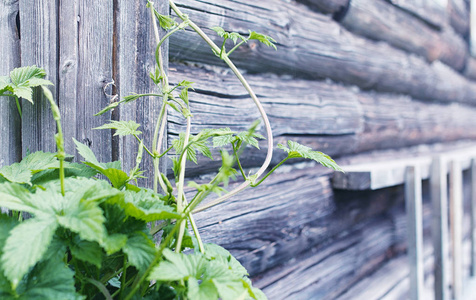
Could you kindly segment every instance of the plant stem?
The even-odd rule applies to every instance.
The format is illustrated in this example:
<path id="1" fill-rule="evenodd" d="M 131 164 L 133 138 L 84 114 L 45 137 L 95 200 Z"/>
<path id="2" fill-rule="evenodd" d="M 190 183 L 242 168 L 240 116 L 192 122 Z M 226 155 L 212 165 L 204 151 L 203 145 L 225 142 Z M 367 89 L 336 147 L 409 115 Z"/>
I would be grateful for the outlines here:
<path id="1" fill-rule="evenodd" d="M 235 147 L 235 143 L 232 143 L 233 150 L 236 161 L 241 173 L 244 180 L 247 180 L 247 178 L 240 162 L 239 157 L 237 150 L 238 150 L 240 146 L 240 142 L 238 142 L 238 143 Z"/>
<path id="2" fill-rule="evenodd" d="M 16 103 L 17 108 L 20 116 L 21 119 L 22 117 L 22 112 L 21 107 L 19 102 L 19 98 L 16 96 L 14 96 Z"/>
<path id="3" fill-rule="evenodd" d="M 230 50 L 227 54 L 227 56 L 230 56 L 231 54 L 232 53 L 244 43 L 248 41 L 243 41 L 243 40 L 241 41 Z"/>
<path id="4" fill-rule="evenodd" d="M 288 157 L 287 157 L 284 159 L 269 171 L 259 182 L 251 184 L 251 187 L 255 187 L 259 185 L 270 175 L 280 166 L 290 158 Z"/>
<path id="5" fill-rule="evenodd" d="M 122 299 L 123 298 L 123 294 L 126 283 L 127 265 L 127 256 L 125 255 L 124 254 L 123 269 L 121 277 L 120 298 Z"/>
<path id="6" fill-rule="evenodd" d="M 268 167 L 271 161 L 273 148 L 273 139 L 271 127 L 267 116 L 261 103 L 241 73 L 227 56 L 221 57 L 237 77 L 247 91 L 257 107 L 263 120 L 266 130 L 268 145 L 267 154 L 265 160 L 262 165 L 256 173 L 256 178 L 259 178 L 265 171 Z M 169 0 L 169 5 L 182 20 L 188 20 L 191 28 L 204 39 L 206 43 L 210 46 L 215 53 L 220 53 L 221 49 L 192 21 L 189 20 L 178 8 L 172 0 Z M 203 210 L 222 202 L 240 192 L 250 185 L 250 181 L 246 181 L 233 190 L 223 196 L 216 199 L 205 207 L 194 211 L 197 212 Z"/>
<path id="7" fill-rule="evenodd" d="M 153 2 L 148 1 L 150 9 L 151 17 L 151 21 L 153 26 L 156 42 L 158 45 L 156 51 L 156 63 L 159 68 L 162 79 L 162 94 L 163 92 L 162 101 L 163 101 L 161 110 L 154 132 L 153 147 L 152 151 L 154 155 L 153 163 L 154 165 L 154 191 L 158 193 L 158 182 L 162 189 L 166 191 L 166 187 L 160 175 L 159 165 L 159 161 L 160 149 L 162 145 L 163 137 L 166 124 L 167 114 L 166 105 L 168 97 L 168 89 L 169 91 L 168 79 L 165 73 L 163 63 L 163 59 L 162 54 L 160 50 L 161 41 L 158 28 L 155 17 L 154 11 Z"/>
<path id="8" fill-rule="evenodd" d="M 188 149 L 184 147 L 180 163 L 179 179 L 177 185 L 177 212 L 182 214 L 184 206 L 184 190 L 183 192 L 184 186 L 185 174 L 187 155 L 186 151 Z M 185 222 L 181 222 L 177 240 L 177 245 L 175 250 L 178 254 L 181 250 L 181 246 L 186 223 Z M 189 144 L 190 135 L 191 127 L 191 118 L 187 116 L 187 125 L 184 140 L 184 146 Z"/>
<path id="9" fill-rule="evenodd" d="M 126 297 L 125 300 L 130 300 L 135 294 L 139 288 L 142 283 L 146 278 L 150 272 L 156 265 L 160 259 L 163 251 L 170 242 L 171 240 L 178 228 L 178 224 L 176 224 L 172 229 L 163 242 L 161 243 L 153 261 L 142 275 L 141 277 L 136 280 L 134 282 L 130 292 Z M 185 214 L 178 220 L 182 220 L 186 218 Z"/>
<path id="10" fill-rule="evenodd" d="M 151 157 L 155 157 L 154 156 L 150 150 L 144 145 L 146 144 L 143 144 L 143 147 L 146 151 Z M 141 139 L 135 134 L 133 135 L 140 144 L 141 140 Z"/>
<path id="11" fill-rule="evenodd" d="M 98 288 L 99 291 L 103 294 L 106 299 L 107 300 L 113 300 L 112 296 L 111 295 L 105 286 L 100 282 L 94 279 L 90 278 L 85 278 L 85 280 L 89 282 Z"/>

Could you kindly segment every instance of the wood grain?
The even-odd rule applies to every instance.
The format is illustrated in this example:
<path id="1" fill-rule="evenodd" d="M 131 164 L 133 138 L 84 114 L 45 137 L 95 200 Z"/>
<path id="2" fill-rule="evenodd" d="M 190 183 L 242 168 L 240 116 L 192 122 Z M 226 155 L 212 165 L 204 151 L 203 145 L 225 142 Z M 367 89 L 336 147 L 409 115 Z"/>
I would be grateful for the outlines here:
<path id="1" fill-rule="evenodd" d="M 0 1 L 0 39 L 2 42 L 0 45 L 0 76 L 7 76 L 12 69 L 20 66 L 20 38 L 16 23 L 16 19 L 19 12 L 19 5 L 18 1 Z M 0 102 L 0 141 L 2 141 L 0 145 L 0 167 L 11 164 L 20 160 L 21 156 L 21 122 L 14 98 L 1 97 Z"/>
<path id="2" fill-rule="evenodd" d="M 329 14 L 333 14 L 338 13 L 344 11 L 347 7 L 350 1 L 351 0 L 298 0 L 298 2 L 304 3 L 312 8 L 317 10 L 323 13 Z"/>
<path id="3" fill-rule="evenodd" d="M 437 1 L 417 0 L 413 1 L 399 0 L 390 0 L 391 3 L 400 8 L 408 12 L 417 16 L 423 20 L 434 26 L 438 28 L 445 26 L 447 19 L 447 9 L 445 1 Z"/>
<path id="4" fill-rule="evenodd" d="M 36 65 L 44 69 L 48 75 L 45 77 L 54 83 L 57 82 L 58 37 L 57 34 L 57 7 L 58 1 L 38 1 L 27 0 L 19 2 L 20 16 L 21 40 L 21 62 L 22 66 Z M 22 107 L 23 112 L 22 119 L 22 149 L 23 155 L 39 150 L 52 152 L 56 151 L 54 136 L 56 132 L 56 125 L 51 115 L 49 103 L 39 90 L 34 91 L 34 100 L 35 104 L 31 105 L 27 100 L 23 100 Z M 56 87 L 49 88 L 53 93 L 55 100 L 57 95 Z"/>
<path id="5" fill-rule="evenodd" d="M 457 33 L 458 32 L 462 37 L 467 37 L 469 33 L 470 23 L 469 3 L 464 0 L 448 0 L 448 10 L 449 20 L 451 25 Z"/>
<path id="6" fill-rule="evenodd" d="M 372 41 L 352 34 L 345 30 L 329 16 L 313 12 L 303 5 L 287 3 L 275 0 L 270 0 L 256 7 L 251 8 L 249 3 L 234 1 L 224 1 L 223 5 L 218 6 L 214 4 L 187 0 L 183 0 L 178 3 L 184 12 L 199 24 L 218 43 L 218 36 L 208 28 L 218 25 L 229 31 L 235 31 L 245 34 L 250 29 L 272 36 L 277 40 L 278 54 L 271 48 L 251 42 L 234 52 L 232 58 L 239 67 L 253 73 L 269 72 L 313 79 L 320 78 L 328 78 L 351 85 L 356 85 L 363 89 L 374 89 L 378 91 L 407 94 L 417 99 L 433 101 L 446 101 L 476 104 L 476 85 L 438 60 L 429 65 L 425 60 L 392 47 L 387 44 Z M 172 35 L 170 42 L 171 60 L 190 61 L 220 66 L 224 65 L 195 34 L 185 31 Z M 252 8 L 253 14 L 247 13 Z"/>
<path id="7" fill-rule="evenodd" d="M 113 37 L 113 1 L 109 0 L 100 2 L 89 0 L 79 2 L 76 18 L 78 23 L 77 35 L 78 51 L 78 61 L 75 109 L 76 118 L 74 123 L 75 129 L 74 133 L 77 140 L 89 146 L 97 156 L 99 161 L 111 161 L 112 157 L 111 136 L 111 131 L 92 129 L 107 122 L 111 115 L 107 113 L 99 117 L 92 116 L 108 105 L 111 98 L 114 81 L 112 77 Z"/>
<path id="8" fill-rule="evenodd" d="M 470 106 L 452 104 L 432 103 L 414 100 L 407 96 L 362 91 L 330 82 L 289 79 L 285 77 L 258 75 L 247 75 L 248 79 L 261 100 L 269 116 L 277 143 L 285 143 L 289 138 L 334 156 L 339 156 L 380 149 L 400 148 L 427 143 L 440 143 L 466 139 L 476 138 L 476 133 L 466 129 L 476 126 L 474 118 L 475 109 Z M 172 64 L 170 75 L 172 82 L 184 80 L 194 81 L 195 91 L 190 91 L 191 108 L 194 115 L 192 129 L 195 133 L 200 129 L 229 127 L 237 131 L 245 130 L 255 120 L 259 118 L 252 102 L 232 74 L 217 68 L 186 68 L 177 64 Z M 169 145 L 184 127 L 184 119 L 172 110 L 169 119 Z M 245 165 L 249 167 L 256 166 L 264 159 L 265 148 L 260 151 L 251 148 L 245 154 L 249 159 Z M 197 172 L 209 172 L 219 166 L 219 162 L 207 162 L 201 167 L 189 166 Z M 275 163 L 282 158 L 281 151 L 276 151 Z"/>
<path id="9" fill-rule="evenodd" d="M 115 26 L 116 28 L 115 71 L 114 77 L 118 99 L 134 93 L 158 93 L 158 89 L 149 78 L 149 73 L 155 69 L 155 62 L 154 55 L 157 42 L 156 42 L 152 27 L 150 11 L 145 5 L 143 1 L 138 0 L 134 1 L 123 0 L 118 1 Z M 146 146 L 151 150 L 155 125 L 161 106 L 161 99 L 154 97 L 146 97 L 119 107 L 112 117 L 116 119 L 128 121 L 133 120 L 141 124 L 142 137 Z M 136 165 L 135 156 L 138 150 L 138 143 L 134 137 L 119 137 L 114 144 L 113 154 L 115 159 L 121 160 L 124 169 L 128 171 Z M 160 1 L 155 8 L 162 14 L 168 14 L 168 5 L 166 1 Z M 146 175 L 149 179 L 140 183 L 152 188 L 153 174 L 150 167 Z M 165 68 L 167 68 L 168 60 L 168 48 L 166 42 L 162 47 L 162 54 L 165 59 Z M 152 166 L 152 161 L 148 155 L 144 155 L 143 166 Z M 165 171 L 165 159 L 161 169 Z"/>
<path id="10" fill-rule="evenodd" d="M 458 71 L 462 70 L 465 65 L 466 59 L 468 55 L 468 48 L 466 42 L 450 28 L 443 28 L 441 32 L 436 30 L 420 19 L 392 5 L 386 1 L 380 0 L 375 1 L 365 0 L 352 1 L 345 16 L 340 23 L 350 31 L 368 38 L 374 40 L 384 41 L 397 48 L 420 55 L 430 62 L 436 60 L 440 60 Z"/>

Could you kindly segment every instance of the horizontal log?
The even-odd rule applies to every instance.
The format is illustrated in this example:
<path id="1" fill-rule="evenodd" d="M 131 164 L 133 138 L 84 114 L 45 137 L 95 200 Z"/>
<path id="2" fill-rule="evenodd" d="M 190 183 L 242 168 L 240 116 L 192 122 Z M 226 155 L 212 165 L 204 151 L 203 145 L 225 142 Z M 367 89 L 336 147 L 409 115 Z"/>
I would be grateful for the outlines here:
<path id="1" fill-rule="evenodd" d="M 468 129 L 476 126 L 476 108 L 454 104 L 440 104 L 416 101 L 406 96 L 365 92 L 330 82 L 299 80 L 289 80 L 285 77 L 254 75 L 246 76 L 255 90 L 269 116 L 274 131 L 275 143 L 285 143 L 288 138 L 333 156 L 339 156 L 374 150 L 407 147 L 414 145 L 434 143 L 445 143 L 458 140 L 476 138 L 476 132 Z M 217 69 L 187 68 L 177 64 L 172 64 L 170 72 L 170 82 L 178 82 L 184 80 L 194 81 L 194 89 L 189 92 L 192 115 L 192 132 L 196 133 L 200 129 L 229 127 L 233 130 L 239 131 L 246 130 L 259 116 L 252 101 L 231 73 L 219 74 Z M 169 116 L 169 145 L 185 127 L 183 118 L 172 110 Z M 267 146 L 263 142 L 261 151 L 249 148 L 245 154 L 247 158 L 244 164 L 247 168 L 257 166 L 264 160 Z M 220 162 L 207 162 L 201 166 L 190 165 L 192 173 L 207 173 L 219 167 Z M 277 163 L 283 156 L 284 152 L 276 150 L 273 163 Z M 265 134 L 261 127 L 259 132 Z M 217 151 L 214 157 L 219 157 Z"/>
<path id="2" fill-rule="evenodd" d="M 220 244 L 235 254 L 253 276 L 279 265 L 314 247 L 320 248 L 362 221 L 380 215 L 397 201 L 401 201 L 401 189 L 389 189 L 373 193 L 361 192 L 351 196 L 339 197 L 335 201 L 329 180 L 329 173 L 320 167 L 291 167 L 282 172 L 270 176 L 264 185 L 244 191 L 241 195 L 203 212 L 194 215 L 204 241 Z"/>
<path id="3" fill-rule="evenodd" d="M 402 0 L 389 0 L 392 4 L 404 10 L 417 16 L 423 20 L 434 26 L 438 28 L 444 27 L 447 22 L 447 10 L 445 1 L 438 1 L 416 0 L 412 1 Z"/>
<path id="4" fill-rule="evenodd" d="M 298 0 L 298 2 L 301 2 L 318 11 L 327 14 L 333 14 L 343 12 L 347 7 L 350 1 L 351 0 Z"/>
<path id="5" fill-rule="evenodd" d="M 328 78 L 351 85 L 356 85 L 364 89 L 375 89 L 379 91 L 407 94 L 417 99 L 436 101 L 446 101 L 476 104 L 476 84 L 469 81 L 461 75 L 437 60 L 430 65 L 424 60 L 383 43 L 376 42 L 351 34 L 328 16 L 311 11 L 304 5 L 273 0 L 261 2 L 259 8 L 243 2 L 226 0 L 219 6 L 208 3 L 186 0 L 182 0 L 178 3 L 184 11 L 221 45 L 220 38 L 208 28 L 219 25 L 228 30 L 246 34 L 249 28 L 272 36 L 277 40 L 279 52 L 277 53 L 271 48 L 251 42 L 234 52 L 232 57 L 240 68 L 257 73 L 270 72 L 308 78 Z M 222 62 L 215 56 L 198 36 L 188 31 L 182 31 L 170 36 L 170 54 L 172 60 L 193 61 L 213 65 L 223 66 Z"/>
<path id="6" fill-rule="evenodd" d="M 420 19 L 402 10 L 383 0 L 352 0 L 345 16 L 340 23 L 350 31 L 369 38 L 375 40 L 385 41 L 391 45 L 409 52 L 422 56 L 428 61 L 440 60 L 451 67 L 456 70 L 461 71 L 465 65 L 468 49 L 466 42 L 450 28 L 445 28 L 440 31 L 435 30 Z"/>
<path id="7" fill-rule="evenodd" d="M 469 34 L 470 22 L 470 14 L 469 3 L 464 0 L 448 0 L 448 8 L 449 22 L 456 32 L 458 32 L 461 36 L 465 37 Z"/>

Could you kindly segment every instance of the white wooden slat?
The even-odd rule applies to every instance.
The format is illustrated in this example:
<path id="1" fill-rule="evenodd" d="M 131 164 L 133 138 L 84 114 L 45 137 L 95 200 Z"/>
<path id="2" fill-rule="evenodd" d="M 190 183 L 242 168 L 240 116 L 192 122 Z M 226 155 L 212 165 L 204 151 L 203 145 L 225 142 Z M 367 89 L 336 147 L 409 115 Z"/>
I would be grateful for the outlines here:
<path id="1" fill-rule="evenodd" d="M 449 299 L 449 295 L 447 287 L 448 279 L 447 280 L 448 260 L 448 221 L 447 174 L 447 165 L 445 160 L 440 156 L 434 158 L 432 163 L 430 181 L 430 190 L 433 209 L 432 214 L 432 234 L 434 253 L 434 284 L 435 300 L 445 300 Z"/>
<path id="2" fill-rule="evenodd" d="M 452 289 L 453 299 L 457 300 L 462 299 L 462 282 L 463 278 L 462 255 L 462 241 L 463 237 L 462 232 L 463 205 L 462 184 L 462 170 L 459 161 L 455 160 L 451 162 L 450 173 L 450 183 L 449 187 L 450 191 L 450 219 L 451 237 L 452 245 L 451 243 L 452 265 Z"/>
<path id="3" fill-rule="evenodd" d="M 424 285 L 423 247 L 423 236 L 422 205 L 422 183 L 420 167 L 417 165 L 413 165 L 406 168 L 405 183 L 405 197 L 407 220 L 407 226 L 408 246 L 407 250 L 409 259 L 410 271 L 410 299 L 414 300 L 423 299 L 422 296 Z"/>

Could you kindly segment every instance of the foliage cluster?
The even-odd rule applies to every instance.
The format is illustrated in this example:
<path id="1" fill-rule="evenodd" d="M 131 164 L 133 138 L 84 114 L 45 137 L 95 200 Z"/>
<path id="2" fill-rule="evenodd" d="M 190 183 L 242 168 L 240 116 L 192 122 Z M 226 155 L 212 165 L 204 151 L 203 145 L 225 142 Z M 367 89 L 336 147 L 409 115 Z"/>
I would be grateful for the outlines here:
<path id="1" fill-rule="evenodd" d="M 148 0 L 151 14 L 168 33 L 160 39 L 156 22 L 152 22 L 157 37 L 156 68 L 149 76 L 159 88 L 160 94 L 137 94 L 126 97 L 102 110 L 101 114 L 118 106 L 148 96 L 159 98 L 163 104 L 158 117 L 151 147 L 146 146 L 136 121 L 111 121 L 96 129 L 113 129 L 118 136 L 134 135 L 138 142 L 136 166 L 128 172 L 122 169 L 120 161 L 100 162 L 87 146 L 75 140 L 78 152 L 82 157 L 83 163 L 75 163 L 65 154 L 59 110 L 49 90 L 44 70 L 35 66 L 14 69 L 9 76 L 0 76 L 0 96 L 11 96 L 17 100 L 22 98 L 32 101 L 32 88 L 39 87 L 49 102 L 58 130 L 56 134 L 57 153 L 34 152 L 21 161 L 0 169 L 0 206 L 11 211 L 0 215 L 0 299 L 266 299 L 265 295 L 251 284 L 246 269 L 225 249 L 217 245 L 203 243 L 193 217 L 194 213 L 216 204 L 238 193 L 246 187 L 259 185 L 277 166 L 261 177 L 268 168 L 272 146 L 272 136 L 267 118 L 256 97 L 229 58 L 234 49 L 252 39 L 257 40 L 268 46 L 275 47 L 270 37 L 251 31 L 247 37 L 217 27 L 213 28 L 223 39 L 222 48 L 217 46 L 170 1 L 171 7 L 181 19 L 179 23 L 167 16 L 159 14 Z M 192 82 L 185 80 L 173 86 L 169 84 L 162 62 L 160 47 L 171 34 L 188 26 L 207 41 L 215 54 L 229 65 L 249 92 L 261 113 L 267 130 L 269 154 L 264 164 L 256 174 L 246 175 L 240 163 L 240 156 L 247 145 L 259 147 L 258 140 L 266 138 L 256 132 L 257 122 L 244 132 L 234 132 L 228 128 L 204 130 L 195 135 L 190 133 L 192 115 L 189 98 Z M 221 149 L 222 166 L 210 182 L 202 184 L 192 182 L 188 185 L 197 190 L 193 198 L 187 201 L 184 190 L 187 160 L 197 163 L 197 154 L 212 158 L 212 148 Z M 182 114 L 188 127 L 167 151 L 161 152 L 168 107 Z M 325 166 L 340 170 L 334 161 L 326 155 L 291 141 L 286 146 L 279 145 L 288 155 L 278 166 L 288 159 L 299 157 L 315 160 Z M 140 168 L 143 155 L 151 155 L 154 167 L 154 188 L 150 189 L 137 186 L 137 179 L 144 175 Z M 159 171 L 159 161 L 167 154 L 172 157 L 174 177 L 171 181 Z M 227 192 L 226 187 L 239 173 L 243 178 L 243 183 L 235 190 Z M 208 206 L 196 207 L 212 193 L 219 194 Z M 228 39 L 236 45 L 228 52 L 225 48 Z"/>

